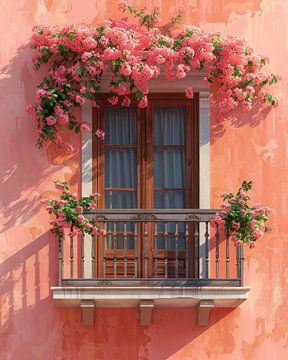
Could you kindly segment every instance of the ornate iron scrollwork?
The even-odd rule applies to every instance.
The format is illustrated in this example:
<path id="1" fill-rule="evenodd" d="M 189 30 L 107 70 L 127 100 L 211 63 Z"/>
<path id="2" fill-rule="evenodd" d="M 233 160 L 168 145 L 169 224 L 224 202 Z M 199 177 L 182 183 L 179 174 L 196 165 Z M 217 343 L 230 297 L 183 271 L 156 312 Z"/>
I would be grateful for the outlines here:
<path id="1" fill-rule="evenodd" d="M 138 214 L 132 217 L 131 216 L 131 220 L 138 221 L 155 221 L 156 219 L 155 215 L 151 214 L 146 214 L 142 213 L 144 214 Z"/>
<path id="2" fill-rule="evenodd" d="M 107 219 L 107 217 L 105 215 L 101 214 L 96 214 L 98 215 L 94 215 L 92 219 L 94 221 L 99 221 L 97 222 L 106 221 Z"/>
<path id="3" fill-rule="evenodd" d="M 186 221 L 200 221 L 200 218 L 195 214 L 188 214 L 185 218 Z"/>

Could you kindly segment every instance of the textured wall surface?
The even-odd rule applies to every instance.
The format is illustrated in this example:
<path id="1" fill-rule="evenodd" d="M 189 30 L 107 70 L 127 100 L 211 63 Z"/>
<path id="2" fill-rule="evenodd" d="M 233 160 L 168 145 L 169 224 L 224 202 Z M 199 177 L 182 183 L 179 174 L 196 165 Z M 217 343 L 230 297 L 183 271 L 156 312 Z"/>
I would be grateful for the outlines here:
<path id="1" fill-rule="evenodd" d="M 56 284 L 56 242 L 48 232 L 48 216 L 40 203 L 41 199 L 51 196 L 53 190 L 51 184 L 54 178 L 66 179 L 77 189 L 80 176 L 79 153 L 71 157 L 55 150 L 40 151 L 35 148 L 35 126 L 24 111 L 27 104 L 33 101 L 35 88 L 42 75 L 33 71 L 31 64 L 31 52 L 27 45 L 32 26 L 41 23 L 60 24 L 85 22 L 94 25 L 102 18 L 118 16 L 117 0 L 1 0 L 0 25 L 0 175 L 0 356 L 0 360 L 103 359 L 207 360 L 243 360 L 283 360 L 288 358 L 288 240 L 287 231 L 288 201 L 288 136 L 287 91 L 288 26 L 288 0 L 153 0 L 136 2 L 145 6 L 160 5 L 165 21 L 175 12 L 176 6 L 186 6 L 184 22 L 199 25 L 205 29 L 245 35 L 258 52 L 271 56 L 270 70 L 283 76 L 282 83 L 273 88 L 280 101 L 279 107 L 272 111 L 262 107 L 248 115 L 233 113 L 224 126 L 215 124 L 213 114 L 211 128 L 211 194 L 213 206 L 219 206 L 219 194 L 223 191 L 234 191 L 244 179 L 252 179 L 255 183 L 253 198 L 274 209 L 272 217 L 274 231 L 258 243 L 255 249 L 246 251 L 245 270 L 245 284 L 252 287 L 248 300 L 237 309 L 212 311 L 211 326 L 199 328 L 195 326 L 196 309 L 155 309 L 153 326 L 141 328 L 138 324 L 138 311 L 131 309 L 96 309 L 96 326 L 90 328 L 82 326 L 80 310 L 57 309 L 52 302 L 49 287 Z M 252 117 L 253 127 L 248 123 Z"/>

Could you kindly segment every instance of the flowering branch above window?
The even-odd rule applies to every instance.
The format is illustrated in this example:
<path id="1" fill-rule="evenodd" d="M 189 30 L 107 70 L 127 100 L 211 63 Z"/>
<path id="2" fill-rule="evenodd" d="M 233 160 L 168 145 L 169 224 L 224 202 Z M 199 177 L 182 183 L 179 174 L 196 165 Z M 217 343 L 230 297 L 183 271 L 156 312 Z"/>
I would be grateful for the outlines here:
<path id="1" fill-rule="evenodd" d="M 36 92 L 36 104 L 28 106 L 28 111 L 37 122 L 39 135 L 37 144 L 40 148 L 46 141 L 61 142 L 57 129 L 63 126 L 78 133 L 88 131 L 90 126 L 84 121 L 80 123 L 73 114 L 73 109 L 82 105 L 89 99 L 95 107 L 99 100 L 99 94 L 103 89 L 102 78 L 109 68 L 112 72 L 109 89 L 111 93 L 110 103 L 116 105 L 129 106 L 131 102 L 131 94 L 135 95 L 139 109 L 147 106 L 149 87 L 149 81 L 159 76 L 162 66 L 167 80 L 184 79 L 191 71 L 205 71 L 208 84 L 216 83 L 218 87 L 217 94 L 218 113 L 222 120 L 225 114 L 238 107 L 249 112 L 257 101 L 267 101 L 273 106 L 277 105 L 276 99 L 265 91 L 265 87 L 279 81 L 276 75 L 265 75 L 262 71 L 263 66 L 269 61 L 268 57 L 256 55 L 252 47 L 248 45 L 246 39 L 218 33 L 207 33 L 194 26 L 180 26 L 181 13 L 164 26 L 159 26 L 159 13 L 156 8 L 150 13 L 143 9 L 135 9 L 126 4 L 122 4 L 121 9 L 133 15 L 138 21 L 118 20 L 104 21 L 95 27 L 69 25 L 61 29 L 55 26 L 42 25 L 34 27 L 30 46 L 38 53 L 32 58 L 36 69 L 47 63 L 49 67 L 49 75 L 43 79 Z M 189 87 L 184 90 L 188 98 L 193 98 L 193 88 Z M 99 130 L 93 136 L 103 139 L 104 133 Z"/>
<path id="2" fill-rule="evenodd" d="M 224 193 L 222 196 L 224 201 L 221 207 L 222 209 L 220 213 L 213 219 L 212 223 L 218 227 L 219 231 L 223 232 L 232 239 L 237 247 L 245 243 L 250 245 L 250 249 L 255 246 L 255 242 L 267 232 L 271 230 L 271 227 L 265 224 L 268 219 L 268 215 L 271 211 L 271 208 L 263 207 L 260 203 L 255 203 L 250 207 L 248 203 L 249 197 L 247 193 L 252 187 L 252 182 L 243 181 L 243 182 L 235 197 L 232 193 Z"/>
<path id="3" fill-rule="evenodd" d="M 51 228 L 51 232 L 59 239 L 64 239 L 65 229 L 66 228 L 68 232 L 68 236 L 72 237 L 86 233 L 92 235 L 103 234 L 106 232 L 98 226 L 94 224 L 84 217 L 83 211 L 88 210 L 92 210 L 96 208 L 96 202 L 100 196 L 97 192 L 87 197 L 81 197 L 78 201 L 70 191 L 67 183 L 57 180 L 54 181 L 56 189 L 63 191 L 59 199 L 44 200 L 46 210 L 56 218 L 50 222 Z"/>

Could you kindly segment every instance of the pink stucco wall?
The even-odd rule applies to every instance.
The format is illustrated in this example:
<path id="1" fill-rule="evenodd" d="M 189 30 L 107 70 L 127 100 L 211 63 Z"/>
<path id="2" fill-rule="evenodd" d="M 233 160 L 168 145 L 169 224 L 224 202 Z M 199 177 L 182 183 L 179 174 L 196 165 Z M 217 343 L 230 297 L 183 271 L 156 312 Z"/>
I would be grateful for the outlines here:
<path id="1" fill-rule="evenodd" d="M 285 100 L 288 96 L 287 78 L 288 36 L 288 11 L 287 0 L 151 0 L 136 2 L 145 6 L 161 5 L 165 20 L 174 13 L 176 5 L 186 5 L 184 22 L 199 25 L 206 29 L 244 35 L 257 50 L 271 56 L 270 70 L 283 76 L 281 84 L 273 88 L 280 101 L 279 107 L 270 112 L 265 108 L 248 115 L 232 114 L 224 127 L 211 123 L 211 191 L 214 207 L 219 205 L 218 194 L 225 190 L 234 191 L 244 178 L 255 180 L 254 198 L 274 209 L 272 219 L 274 231 L 258 243 L 256 249 L 246 251 L 245 270 L 245 283 L 252 287 L 248 300 L 237 309 L 213 311 L 211 325 L 203 328 L 196 327 L 196 309 L 155 309 L 152 327 L 139 327 L 137 309 L 96 309 L 96 325 L 91 328 L 82 326 L 80 310 L 57 309 L 52 302 L 49 287 L 56 284 L 56 243 L 48 232 L 48 216 L 39 202 L 51 194 L 51 183 L 54 178 L 67 179 L 76 189 L 79 182 L 79 153 L 73 157 L 65 156 L 56 150 L 40 151 L 35 148 L 35 127 L 24 111 L 27 104 L 33 101 L 35 87 L 42 75 L 31 70 L 31 52 L 27 47 L 32 26 L 39 23 L 65 24 L 86 22 L 93 25 L 103 18 L 118 16 L 116 0 L 2 0 L 0 15 L 0 135 L 0 230 L 0 359 L 42 360 L 59 359 L 115 359 L 200 360 L 212 359 L 283 360 L 288 358 L 288 238 L 287 234 L 288 196 L 288 106 Z M 247 123 L 251 116 L 254 126 Z"/>

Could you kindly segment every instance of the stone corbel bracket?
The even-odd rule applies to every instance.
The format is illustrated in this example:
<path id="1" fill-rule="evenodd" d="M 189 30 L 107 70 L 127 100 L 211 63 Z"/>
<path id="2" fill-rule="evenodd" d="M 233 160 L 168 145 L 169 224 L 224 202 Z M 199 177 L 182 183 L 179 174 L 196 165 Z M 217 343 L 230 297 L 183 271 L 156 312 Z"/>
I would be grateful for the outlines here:
<path id="1" fill-rule="evenodd" d="M 93 300 L 92 300 L 81 300 L 81 304 L 80 305 L 82 313 L 82 323 L 85 325 L 89 326 L 93 326 L 94 324 L 95 303 Z"/>
<path id="2" fill-rule="evenodd" d="M 198 305 L 197 308 L 198 315 L 197 313 L 198 319 L 198 326 L 205 326 L 209 325 L 210 321 L 210 313 L 213 308 L 214 308 L 214 304 L 213 300 L 201 300 Z"/>
<path id="3" fill-rule="evenodd" d="M 152 300 L 141 300 L 139 305 L 140 321 L 140 325 L 145 326 L 151 325 L 152 321 L 152 314 L 154 307 L 154 301 Z"/>

